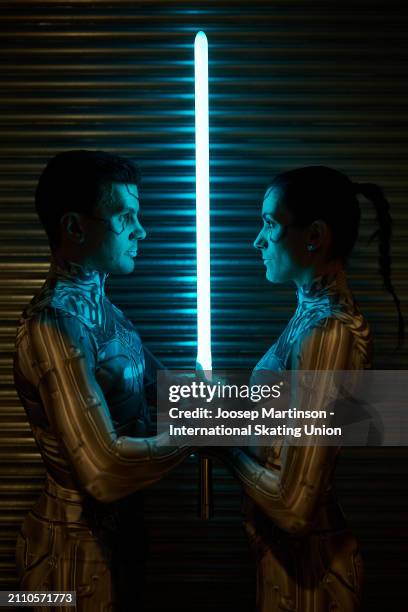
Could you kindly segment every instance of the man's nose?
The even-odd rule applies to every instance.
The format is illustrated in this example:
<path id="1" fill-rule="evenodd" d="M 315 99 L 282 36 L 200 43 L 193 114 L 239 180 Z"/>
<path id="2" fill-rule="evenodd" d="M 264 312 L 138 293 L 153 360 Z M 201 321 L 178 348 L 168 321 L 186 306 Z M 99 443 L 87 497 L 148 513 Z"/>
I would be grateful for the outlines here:
<path id="1" fill-rule="evenodd" d="M 253 246 L 257 249 L 261 250 L 266 248 L 268 244 L 264 237 L 263 236 L 263 231 L 261 230 L 258 235 L 253 244 Z"/>
<path id="2" fill-rule="evenodd" d="M 129 239 L 133 239 L 142 240 L 146 238 L 146 232 L 144 228 L 140 223 L 141 222 L 137 222 L 137 223 L 129 236 Z"/>

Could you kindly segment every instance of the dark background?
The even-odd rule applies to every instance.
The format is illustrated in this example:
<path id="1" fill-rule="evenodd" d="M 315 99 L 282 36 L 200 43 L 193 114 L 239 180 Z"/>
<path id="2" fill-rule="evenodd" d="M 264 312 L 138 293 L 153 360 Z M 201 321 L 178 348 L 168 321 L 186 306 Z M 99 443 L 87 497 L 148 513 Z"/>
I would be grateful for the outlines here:
<path id="1" fill-rule="evenodd" d="M 276 337 L 291 314 L 295 302 L 294 287 L 267 285 L 262 264 L 252 246 L 259 225 L 260 203 L 266 180 L 278 171 L 303 165 L 326 164 L 344 171 L 357 181 L 373 181 L 383 186 L 391 204 L 395 227 L 393 242 L 394 281 L 406 314 L 408 235 L 406 196 L 407 178 L 407 21 L 402 2 L 305 2 L 291 0 L 263 2 L 104 1 L 23 1 L 0 2 L 0 219 L 0 377 L 0 589 L 15 587 L 13 550 L 17 529 L 42 487 L 43 469 L 12 382 L 12 357 L 15 329 L 20 312 L 43 282 L 48 266 L 48 246 L 32 205 L 36 181 L 46 161 L 58 151 L 74 148 L 99 148 L 123 154 L 139 161 L 143 171 L 142 210 L 148 238 L 142 245 L 134 276 L 110 279 L 110 296 L 136 324 L 145 342 L 169 367 L 193 367 L 195 359 L 195 300 L 193 39 L 197 30 L 205 29 L 210 45 L 212 264 L 214 367 L 252 367 Z M 193 458 L 147 493 L 146 512 L 151 540 L 148 574 L 150 612 L 163 609 L 250 612 L 254 599 L 253 570 L 241 525 L 239 488 L 220 464 L 215 467 L 215 519 L 207 524 L 197 520 L 197 464 Z M 366 610 L 405 610 L 407 564 L 407 451 L 391 449 L 344 449 L 337 472 L 339 496 L 362 546 L 367 573 Z M 394 306 L 377 273 L 376 244 L 367 245 L 367 237 L 376 229 L 370 204 L 364 201 L 361 234 L 350 268 L 351 284 L 375 335 L 376 369 L 407 369 L 407 349 L 395 353 L 397 327 Z"/>

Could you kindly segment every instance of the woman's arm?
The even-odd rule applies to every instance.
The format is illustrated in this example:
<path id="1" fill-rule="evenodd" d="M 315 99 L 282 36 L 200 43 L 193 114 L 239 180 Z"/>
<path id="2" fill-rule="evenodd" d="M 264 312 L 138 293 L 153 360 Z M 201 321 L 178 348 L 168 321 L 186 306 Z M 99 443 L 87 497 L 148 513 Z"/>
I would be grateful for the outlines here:
<path id="1" fill-rule="evenodd" d="M 263 466 L 240 449 L 230 449 L 228 462 L 242 483 L 244 490 L 265 513 L 282 529 L 295 533 L 306 532 L 312 528 L 320 499 L 330 480 L 338 447 L 309 445 L 301 446 L 283 447 L 280 470 Z M 327 318 L 300 338 L 293 347 L 291 358 L 291 370 L 348 370 L 352 365 L 353 335 L 339 319 Z M 327 396 L 322 377 L 319 377 L 319 390 L 308 398 L 304 396 L 298 406 L 305 409 L 321 410 L 325 408 L 323 399 Z M 330 384 L 331 377 L 327 376 L 327 384 Z"/>

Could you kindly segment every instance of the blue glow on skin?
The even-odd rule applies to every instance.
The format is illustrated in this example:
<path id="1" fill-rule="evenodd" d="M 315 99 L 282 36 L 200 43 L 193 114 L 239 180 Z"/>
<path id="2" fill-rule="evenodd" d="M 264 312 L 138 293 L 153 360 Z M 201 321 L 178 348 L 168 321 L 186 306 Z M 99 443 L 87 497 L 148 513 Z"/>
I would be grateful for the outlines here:
<path id="1" fill-rule="evenodd" d="M 134 378 L 133 377 L 133 374 L 131 366 L 127 366 L 124 371 L 123 374 L 125 380 Z"/>

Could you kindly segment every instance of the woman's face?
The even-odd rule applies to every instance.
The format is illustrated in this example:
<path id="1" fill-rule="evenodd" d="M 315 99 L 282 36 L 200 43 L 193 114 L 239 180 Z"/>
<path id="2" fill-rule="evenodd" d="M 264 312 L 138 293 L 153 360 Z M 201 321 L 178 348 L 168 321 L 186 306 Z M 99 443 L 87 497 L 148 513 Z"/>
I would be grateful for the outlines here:
<path id="1" fill-rule="evenodd" d="M 267 190 L 264 199 L 262 209 L 262 217 L 263 225 L 254 243 L 255 248 L 260 250 L 266 270 L 266 276 L 269 281 L 275 283 L 281 283 L 289 281 L 301 282 L 305 272 L 311 266 L 310 253 L 308 249 L 308 243 L 310 228 L 306 228 L 295 225 L 293 215 L 283 203 L 284 199 L 284 193 L 281 188 L 272 187 Z"/>

